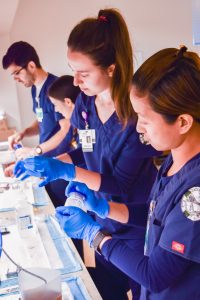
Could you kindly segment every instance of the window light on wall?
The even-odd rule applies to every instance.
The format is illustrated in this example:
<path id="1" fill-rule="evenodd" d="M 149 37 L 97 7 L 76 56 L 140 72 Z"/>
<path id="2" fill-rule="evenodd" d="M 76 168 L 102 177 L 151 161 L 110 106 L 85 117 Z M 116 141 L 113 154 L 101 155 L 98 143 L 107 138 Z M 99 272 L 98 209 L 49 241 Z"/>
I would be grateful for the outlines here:
<path id="1" fill-rule="evenodd" d="M 192 22 L 193 38 L 193 44 L 196 45 L 200 45 L 200 0 L 192 0 Z"/>

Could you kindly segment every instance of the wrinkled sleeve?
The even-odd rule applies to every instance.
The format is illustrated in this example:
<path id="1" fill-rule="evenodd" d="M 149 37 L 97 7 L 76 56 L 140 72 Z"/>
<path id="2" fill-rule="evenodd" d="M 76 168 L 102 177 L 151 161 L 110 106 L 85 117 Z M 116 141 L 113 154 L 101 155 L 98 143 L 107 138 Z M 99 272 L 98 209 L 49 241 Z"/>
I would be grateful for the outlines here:
<path id="1" fill-rule="evenodd" d="M 200 215 L 198 220 L 194 221 L 192 220 L 184 214 L 181 208 L 181 199 L 167 217 L 164 230 L 163 231 L 159 243 L 160 247 L 168 251 L 176 254 L 180 256 L 194 261 L 200 263 Z"/>
<path id="2" fill-rule="evenodd" d="M 161 291 L 174 284 L 175 281 L 179 280 L 190 266 L 191 266 L 191 262 L 185 259 L 167 251 L 158 246 L 154 250 L 150 257 L 144 256 L 142 250 L 141 252 L 141 247 L 134 247 L 133 244 L 131 248 L 125 241 L 121 240 L 116 240 L 112 239 L 105 242 L 101 250 L 101 252 L 107 260 L 113 264 L 126 274 L 131 278 L 136 281 L 150 291 L 157 293 Z"/>

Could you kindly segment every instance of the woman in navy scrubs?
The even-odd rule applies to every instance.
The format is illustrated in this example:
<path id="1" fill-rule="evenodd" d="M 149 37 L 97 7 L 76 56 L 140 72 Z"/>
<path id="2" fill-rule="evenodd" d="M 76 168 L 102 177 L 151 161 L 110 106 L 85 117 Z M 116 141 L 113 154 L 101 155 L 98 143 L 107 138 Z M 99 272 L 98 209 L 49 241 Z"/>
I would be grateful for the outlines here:
<path id="1" fill-rule="evenodd" d="M 72 126 L 70 122 L 70 117 L 74 109 L 75 104 L 77 96 L 80 92 L 80 88 L 73 86 L 73 77 L 68 75 L 64 75 L 54 80 L 45 92 L 46 94 L 48 105 L 50 104 L 53 105 L 55 113 L 63 116 L 68 123 L 68 132 L 65 138 L 65 140 L 58 148 L 54 149 L 53 156 L 57 156 L 57 154 L 62 155 L 61 153 L 67 152 L 73 150 L 71 149 L 77 148 L 77 140 L 78 138 L 77 133 L 77 129 Z M 56 207 L 64 204 L 66 200 L 65 191 L 67 184 L 65 180 L 60 179 L 49 183 L 46 187 L 48 194 L 53 202 L 54 206 Z M 49 155 L 44 154 L 48 157 Z M 48 127 L 48 123 L 46 126 Z"/>
<path id="2" fill-rule="evenodd" d="M 138 69 L 133 78 L 133 84 L 131 92 L 131 102 L 138 117 L 137 126 L 137 131 L 144 134 L 145 139 L 149 141 L 156 150 L 166 150 L 171 149 L 171 153 L 160 169 L 149 198 L 149 212 L 144 249 L 130 248 L 127 242 L 120 239 L 117 244 L 111 234 L 106 236 L 101 232 L 102 227 L 89 216 L 79 209 L 74 207 L 60 207 L 57 211 L 57 216 L 61 225 L 69 236 L 87 239 L 107 260 L 115 265 L 126 274 L 142 285 L 140 300 L 150 300 L 200 299 L 200 166 L 200 58 L 196 53 L 187 51 L 187 47 L 183 47 L 179 50 L 174 48 L 168 48 L 160 51 L 151 57 Z M 103 216 L 126 223 L 141 224 L 137 216 L 144 206 L 132 204 L 126 205 L 122 204 L 110 203 L 97 199 L 92 191 L 85 186 L 77 183 L 78 189 L 85 194 L 87 206 Z"/>
<path id="3" fill-rule="evenodd" d="M 139 135 L 136 131 L 136 117 L 130 102 L 130 87 L 133 71 L 132 49 L 129 34 L 125 21 L 119 12 L 113 9 L 100 10 L 97 17 L 85 19 L 75 26 L 69 36 L 67 56 L 69 65 L 74 73 L 74 85 L 79 86 L 82 91 L 77 100 L 71 120 L 72 125 L 78 129 L 81 148 L 66 155 L 65 163 L 52 159 L 37 157 L 29 159 L 17 164 L 15 171 L 18 177 L 22 173 L 45 177 L 43 184 L 56 179 L 60 178 L 82 182 L 95 191 L 96 197 L 115 202 L 124 203 L 135 202 L 146 203 L 148 197 L 157 172 L 152 161 L 152 156 L 159 154 L 150 146 L 140 143 Z M 93 278 L 102 295 L 103 299 L 116 300 L 127 299 L 126 293 L 128 278 L 108 262 L 100 255 L 96 254 L 96 268 L 93 272 Z M 108 219 L 101 219 L 98 215 L 94 215 L 103 228 L 114 235 L 116 244 L 120 239 L 126 240 L 130 247 L 143 247 L 145 228 L 131 224 L 124 224 Z M 80 162 L 81 152 L 88 170 L 76 166 Z M 141 222 L 146 225 L 147 209 L 140 213 Z M 140 290 L 133 286 L 134 299 L 138 299 Z"/>

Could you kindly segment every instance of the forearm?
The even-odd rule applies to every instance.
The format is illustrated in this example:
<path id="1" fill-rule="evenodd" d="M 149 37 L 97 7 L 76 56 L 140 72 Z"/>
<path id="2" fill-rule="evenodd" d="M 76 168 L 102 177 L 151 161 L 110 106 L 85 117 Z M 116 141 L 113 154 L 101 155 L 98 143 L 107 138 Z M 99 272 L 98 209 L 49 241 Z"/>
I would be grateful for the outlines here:
<path id="1" fill-rule="evenodd" d="M 164 250 L 161 247 L 157 246 L 150 257 L 144 256 L 141 247 L 128 247 L 126 243 L 122 240 L 117 241 L 106 236 L 100 245 L 101 253 L 106 257 L 106 259 L 112 263 L 116 266 L 131 278 L 139 283 L 146 288 L 152 292 L 157 293 L 165 289 L 174 284 L 175 281 L 179 280 L 186 270 L 190 267 L 191 263 L 187 260 L 174 254 Z"/>
<path id="2" fill-rule="evenodd" d="M 98 191 L 101 183 L 101 175 L 99 173 L 83 169 L 84 168 L 75 167 L 76 169 L 76 176 L 74 180 L 75 181 L 82 182 L 80 183 L 85 183 L 88 187 L 89 188 L 95 191 Z"/>
<path id="3" fill-rule="evenodd" d="M 109 202 L 109 213 L 107 217 L 113 220 L 123 223 L 127 223 L 129 219 L 129 211 L 126 205 L 124 204 L 112 202 Z"/>
<path id="4" fill-rule="evenodd" d="M 69 131 L 70 127 L 70 123 L 69 120 L 63 119 L 59 121 L 60 129 L 60 130 L 48 140 L 45 142 L 41 144 L 40 143 L 40 148 L 41 148 L 43 153 L 45 153 L 54 149 L 61 143 L 66 136 Z"/>
<path id="5" fill-rule="evenodd" d="M 82 150 L 81 148 L 77 148 L 77 149 L 72 150 L 68 153 L 64 153 L 57 156 L 56 158 L 64 162 L 69 163 L 73 163 L 74 165 L 78 165 L 78 166 L 82 164 L 82 165 L 85 164 L 84 156 L 83 155 Z"/>
<path id="6" fill-rule="evenodd" d="M 109 176 L 95 172 L 83 169 L 83 168 L 76 167 L 76 176 L 75 181 L 82 182 L 80 183 L 85 183 L 89 188 L 95 191 L 103 191 L 101 190 L 102 182 L 102 177 L 104 181 L 104 183 L 107 178 L 106 188 L 104 192 L 107 193 L 118 195 L 120 195 L 124 193 L 120 187 L 121 186 L 120 182 L 121 184 L 119 177 L 118 180 L 115 176 L 111 175 Z M 114 189 L 113 187 L 114 185 Z"/>
<path id="7" fill-rule="evenodd" d="M 23 137 L 28 137 L 33 136 L 39 134 L 39 126 L 38 121 L 34 121 L 34 123 L 29 127 L 28 127 L 22 131 Z"/>
<path id="8" fill-rule="evenodd" d="M 64 153 L 59 155 L 56 157 L 56 158 L 61 161 L 65 163 L 73 163 L 71 158 L 69 154 L 68 153 Z"/>
<path id="9" fill-rule="evenodd" d="M 144 204 L 127 204 L 112 202 L 108 202 L 109 206 L 109 213 L 107 217 L 113 220 L 117 221 L 121 223 L 127 223 L 138 226 L 146 226 L 147 219 L 144 219 L 144 213 L 145 211 L 147 216 L 148 209 L 148 205 L 143 203 Z"/>
<path id="10" fill-rule="evenodd" d="M 42 143 L 39 145 L 42 150 L 42 153 L 45 153 L 54 149 L 61 143 L 66 136 L 66 133 L 63 133 L 60 129 L 57 133 L 48 140 L 46 142 Z"/>

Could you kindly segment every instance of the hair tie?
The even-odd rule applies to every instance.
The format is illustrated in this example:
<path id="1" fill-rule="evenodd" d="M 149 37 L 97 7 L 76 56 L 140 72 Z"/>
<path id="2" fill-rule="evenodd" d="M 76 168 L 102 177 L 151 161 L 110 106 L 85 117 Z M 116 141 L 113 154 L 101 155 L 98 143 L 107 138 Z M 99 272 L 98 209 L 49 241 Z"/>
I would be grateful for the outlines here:
<path id="1" fill-rule="evenodd" d="M 100 15 L 98 19 L 105 22 L 108 22 L 108 20 L 106 16 Z"/>
<path id="2" fill-rule="evenodd" d="M 185 45 L 181 45 L 179 50 L 177 52 L 176 57 L 178 58 L 183 57 L 183 55 L 187 50 L 188 49 Z"/>

